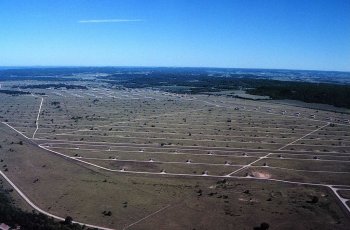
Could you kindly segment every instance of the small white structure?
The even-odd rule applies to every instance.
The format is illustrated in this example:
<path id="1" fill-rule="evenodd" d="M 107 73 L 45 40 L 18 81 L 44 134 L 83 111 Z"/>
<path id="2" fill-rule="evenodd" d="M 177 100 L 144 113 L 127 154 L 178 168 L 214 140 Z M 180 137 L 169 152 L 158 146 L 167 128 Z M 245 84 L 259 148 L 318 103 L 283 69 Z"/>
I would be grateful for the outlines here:
<path id="1" fill-rule="evenodd" d="M 0 226 L 0 230 L 9 230 L 10 228 L 11 227 L 5 224 L 6 223 L 1 223 Z"/>

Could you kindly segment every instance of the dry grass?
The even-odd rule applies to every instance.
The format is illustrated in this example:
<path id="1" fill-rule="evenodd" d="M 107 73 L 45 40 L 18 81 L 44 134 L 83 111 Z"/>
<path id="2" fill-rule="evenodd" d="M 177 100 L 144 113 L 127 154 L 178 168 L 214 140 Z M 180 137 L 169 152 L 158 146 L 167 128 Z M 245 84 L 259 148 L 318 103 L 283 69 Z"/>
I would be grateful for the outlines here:
<path id="1" fill-rule="evenodd" d="M 199 95 L 189 100 L 153 91 L 137 90 L 130 91 L 116 90 L 106 91 L 96 86 L 96 90 L 47 91 L 39 121 L 39 128 L 36 137 L 44 139 L 35 141 L 55 151 L 112 169 L 124 168 L 129 171 L 158 173 L 165 168 L 166 173 L 200 175 L 205 171 L 212 176 L 223 176 L 270 153 L 269 157 L 234 175 L 243 178 L 222 178 L 158 175 L 137 175 L 103 170 L 61 157 L 40 148 L 4 125 L 0 124 L 0 148 L 1 168 L 8 169 L 5 173 L 40 207 L 54 214 L 62 216 L 70 215 L 79 221 L 121 229 L 169 205 L 167 209 L 130 227 L 130 229 L 152 229 L 155 225 L 159 229 L 250 229 L 267 221 L 273 229 L 346 229 L 350 224 L 349 220 L 330 191 L 322 187 L 295 185 L 269 181 L 265 179 L 275 179 L 305 182 L 349 185 L 350 173 L 339 174 L 331 172 L 349 171 L 348 162 L 330 162 L 313 159 L 315 155 L 324 160 L 349 160 L 350 138 L 349 127 L 337 125 L 333 127 L 328 126 L 279 151 L 278 149 L 325 124 L 329 115 L 338 120 L 345 119 L 347 115 L 303 108 L 215 96 L 210 97 Z M 29 137 L 33 134 L 40 99 L 30 96 L 7 97 L 1 101 L 0 121 L 5 121 Z M 265 162 L 268 166 L 301 170 L 329 170 L 329 174 L 263 167 Z M 311 196 L 318 196 L 319 202 L 313 205 L 309 202 Z M 102 211 L 111 211 L 113 216 L 105 216 Z M 317 120 L 307 119 L 313 114 L 317 114 Z M 291 116 L 300 111 L 301 117 Z M 245 178 L 247 173 L 255 178 Z M 286 110 L 286 116 L 280 113 Z"/>

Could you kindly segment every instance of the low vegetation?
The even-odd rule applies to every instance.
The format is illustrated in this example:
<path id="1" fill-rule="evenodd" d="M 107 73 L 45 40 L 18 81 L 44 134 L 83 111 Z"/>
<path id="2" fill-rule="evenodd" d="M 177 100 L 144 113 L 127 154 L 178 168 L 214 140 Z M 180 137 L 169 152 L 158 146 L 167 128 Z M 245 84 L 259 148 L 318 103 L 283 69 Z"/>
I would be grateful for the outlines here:
<path id="1" fill-rule="evenodd" d="M 0 90 L 1 95 L 2 94 L 6 94 L 15 96 L 22 95 L 30 94 L 31 93 L 22 91 L 10 90 Z"/>
<path id="2" fill-rule="evenodd" d="M 70 85 L 59 83 L 61 84 L 43 84 L 33 85 L 17 86 L 13 86 L 14 88 L 29 89 L 47 89 L 51 88 L 58 89 L 62 88 L 71 89 L 87 89 L 87 87 L 86 86 L 78 85 Z"/>
<path id="3" fill-rule="evenodd" d="M 327 84 L 315 84 L 311 83 L 291 82 L 283 82 L 283 84 L 278 85 L 276 84 L 259 86 L 253 89 L 250 89 L 246 92 L 256 95 L 269 96 L 273 99 L 286 99 L 299 100 L 304 102 L 313 103 L 317 103 L 333 105 L 339 107 L 343 107 L 350 108 L 350 100 L 346 100 L 350 97 L 350 86 Z"/>
<path id="4" fill-rule="evenodd" d="M 0 223 L 4 223 L 8 225 L 13 228 L 19 226 L 23 229 L 30 230 L 75 230 L 88 229 L 76 224 L 72 224 L 72 218 L 68 216 L 64 221 L 59 222 L 54 220 L 54 219 L 42 214 L 35 212 L 26 212 L 14 206 L 12 200 L 8 194 L 14 190 L 5 190 L 1 185 L 0 190 Z"/>
<path id="5" fill-rule="evenodd" d="M 231 74 L 227 77 L 210 76 L 206 73 L 198 72 L 200 73 L 189 75 L 188 73 L 166 72 L 153 72 L 146 75 L 142 74 L 119 74 L 103 77 L 103 79 L 111 84 L 117 85 L 121 85 L 127 88 L 158 88 L 169 92 L 176 93 L 203 94 L 201 93 L 215 92 L 244 89 L 250 94 L 264 96 L 269 96 L 273 99 L 288 99 L 297 100 L 310 103 L 317 103 L 333 105 L 333 106 L 350 108 L 350 100 L 346 100 L 350 97 L 350 86 L 346 85 L 325 83 L 318 83 L 291 81 L 282 81 L 267 79 L 262 79 L 258 76 L 253 74 Z"/>

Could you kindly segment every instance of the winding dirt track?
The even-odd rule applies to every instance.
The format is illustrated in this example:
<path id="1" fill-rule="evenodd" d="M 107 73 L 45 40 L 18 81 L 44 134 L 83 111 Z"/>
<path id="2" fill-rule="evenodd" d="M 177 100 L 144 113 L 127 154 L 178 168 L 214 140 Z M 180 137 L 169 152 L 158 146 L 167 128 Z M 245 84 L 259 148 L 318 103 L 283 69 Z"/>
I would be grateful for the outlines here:
<path id="1" fill-rule="evenodd" d="M 350 215 L 350 207 L 345 203 L 350 200 L 341 197 L 337 192 L 340 186 L 345 188 L 341 190 L 350 190 L 350 186 L 344 185 L 336 185 L 317 183 L 312 183 L 300 182 L 276 179 L 265 177 L 260 178 L 248 176 L 244 177 L 232 175 L 244 169 L 251 167 L 261 167 L 259 166 L 253 166 L 253 164 L 269 157 L 275 151 L 272 151 L 245 165 L 235 165 L 240 167 L 240 168 L 224 176 L 201 174 L 203 175 L 183 174 L 179 173 L 153 172 L 131 171 L 119 170 L 107 168 L 96 164 L 85 161 L 83 160 L 89 158 L 76 157 L 72 157 L 63 153 L 50 149 L 47 145 L 47 143 L 43 144 L 39 144 L 35 142 L 35 135 L 39 128 L 39 120 L 44 98 L 42 97 L 36 121 L 36 129 L 33 134 L 32 138 L 30 138 L 19 131 L 8 123 L 1 122 L 25 138 L 34 143 L 40 148 L 51 153 L 58 155 L 67 159 L 73 160 L 83 164 L 103 170 L 111 172 L 127 174 L 155 175 L 173 177 L 189 177 L 193 178 L 197 177 L 218 178 L 227 178 L 246 180 L 261 180 L 292 184 L 315 186 L 320 186 L 329 188 L 343 205 Z M 37 206 L 0 170 L 0 174 L 16 191 L 32 208 L 39 212 L 61 221 L 65 219 L 63 218 L 52 214 L 43 210 Z M 326 122 L 326 124 L 285 145 L 277 150 L 281 150 L 314 133 L 330 125 L 330 122 Z M 166 209 L 171 205 L 169 205 L 125 227 L 124 230 L 157 213 Z M 112 230 L 114 229 L 74 221 L 74 223 L 104 230 Z M 223 105 L 219 105 L 211 102 L 201 101 L 204 103 L 219 107 L 223 107 Z M 155 161 L 158 163 L 178 163 L 187 164 L 182 162 L 169 162 Z M 348 173 L 346 172 L 337 172 L 325 171 L 325 173 Z M 64 144 L 72 142 L 59 141 Z M 307 172 L 313 172 L 315 171 L 301 170 Z M 279 167 L 270 167 L 274 169 Z M 234 107 L 226 107 L 230 109 Z M 104 160 L 111 160 L 109 159 L 101 159 Z M 289 170 L 296 170 L 294 169 L 286 169 Z M 316 119 L 309 119 L 314 121 Z M 274 112 L 269 114 L 275 114 Z M 344 125 L 343 123 L 338 125 Z M 253 112 L 257 111 L 251 110 Z"/>

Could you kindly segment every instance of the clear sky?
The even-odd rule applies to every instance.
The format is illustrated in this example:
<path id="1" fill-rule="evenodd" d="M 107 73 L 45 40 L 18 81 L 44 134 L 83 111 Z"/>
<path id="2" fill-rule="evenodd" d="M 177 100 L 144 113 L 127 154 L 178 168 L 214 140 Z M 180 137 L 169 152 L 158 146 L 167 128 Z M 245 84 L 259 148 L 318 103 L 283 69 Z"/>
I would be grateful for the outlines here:
<path id="1" fill-rule="evenodd" d="M 176 66 L 263 68 L 337 70 L 350 71 L 350 0 L 186 0 L 17 0 L 0 0 L 0 66 L 21 66 L 42 65 L 59 66 L 63 65 L 96 66 Z"/>

